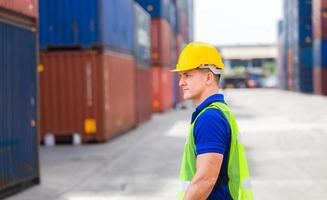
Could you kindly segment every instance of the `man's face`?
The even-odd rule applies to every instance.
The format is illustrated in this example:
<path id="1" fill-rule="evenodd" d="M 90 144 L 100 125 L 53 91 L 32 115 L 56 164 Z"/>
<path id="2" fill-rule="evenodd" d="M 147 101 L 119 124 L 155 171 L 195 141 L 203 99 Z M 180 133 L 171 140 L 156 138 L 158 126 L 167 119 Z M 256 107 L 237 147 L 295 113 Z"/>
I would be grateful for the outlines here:
<path id="1" fill-rule="evenodd" d="M 189 99 L 196 100 L 200 98 L 202 94 L 206 83 L 205 80 L 206 75 L 202 72 L 200 70 L 194 69 L 195 70 L 190 70 L 182 72 L 179 73 L 179 85 L 181 88 L 183 92 L 183 97 L 185 100 Z"/>

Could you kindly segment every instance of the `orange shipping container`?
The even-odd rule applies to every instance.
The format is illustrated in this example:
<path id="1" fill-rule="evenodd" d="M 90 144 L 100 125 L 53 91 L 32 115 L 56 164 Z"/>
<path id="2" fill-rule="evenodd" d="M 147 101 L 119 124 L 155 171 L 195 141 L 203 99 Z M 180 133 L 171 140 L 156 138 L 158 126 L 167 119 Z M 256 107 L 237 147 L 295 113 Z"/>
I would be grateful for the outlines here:
<path id="1" fill-rule="evenodd" d="M 150 119 L 152 114 L 152 88 L 151 69 L 148 68 L 148 69 L 138 66 L 136 70 L 136 115 L 137 123 L 141 123 L 146 121 Z"/>
<path id="2" fill-rule="evenodd" d="M 0 8 L 4 8 L 8 10 L 12 11 L 19 14 L 34 18 L 37 18 L 38 16 L 38 7 L 37 0 L 0 0 Z"/>
<path id="3" fill-rule="evenodd" d="M 152 72 L 152 106 L 153 112 L 163 112 L 168 110 L 172 108 L 173 100 L 173 75 L 172 73 L 168 67 L 158 67 L 156 66 L 151 68 Z"/>
<path id="4" fill-rule="evenodd" d="M 168 66 L 172 64 L 172 54 L 171 50 L 172 46 L 172 31 L 170 25 L 165 19 L 161 18 L 151 19 L 151 55 L 152 63 L 153 65 L 162 66 Z"/>
<path id="5" fill-rule="evenodd" d="M 323 95 L 327 95 L 327 68 L 314 67 L 314 93 L 317 94 Z"/>
<path id="6" fill-rule="evenodd" d="M 135 126 L 135 81 L 134 60 L 132 56 L 108 51 L 101 53 L 94 51 L 65 51 L 61 52 L 49 52 L 41 53 L 41 64 L 39 68 L 40 75 L 40 126 L 42 139 L 46 133 L 51 133 L 57 136 L 67 136 L 77 132 L 81 135 L 84 142 L 91 141 L 104 141 Z"/>

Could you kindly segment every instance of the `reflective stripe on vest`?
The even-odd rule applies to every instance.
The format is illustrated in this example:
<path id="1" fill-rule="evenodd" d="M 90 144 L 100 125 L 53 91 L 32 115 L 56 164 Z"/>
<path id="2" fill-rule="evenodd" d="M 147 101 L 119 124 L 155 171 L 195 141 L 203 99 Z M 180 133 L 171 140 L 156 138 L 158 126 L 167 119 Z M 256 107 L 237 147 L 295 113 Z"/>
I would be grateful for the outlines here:
<path id="1" fill-rule="evenodd" d="M 201 111 L 191 125 L 189 131 L 187 141 L 185 144 L 184 149 L 182 163 L 180 173 L 181 188 L 177 199 L 183 199 L 186 191 L 196 172 L 196 147 L 194 141 L 194 136 L 193 131 L 195 123 L 199 116 L 209 108 L 219 109 L 223 114 L 227 120 L 230 126 L 231 130 L 231 142 L 229 154 L 228 167 L 228 177 L 229 179 L 228 184 L 229 190 L 231 195 L 234 200 L 253 200 L 253 193 L 251 187 L 249 171 L 246 157 L 244 147 L 242 143 L 236 122 L 235 118 L 226 104 L 219 102 L 214 102 Z"/>

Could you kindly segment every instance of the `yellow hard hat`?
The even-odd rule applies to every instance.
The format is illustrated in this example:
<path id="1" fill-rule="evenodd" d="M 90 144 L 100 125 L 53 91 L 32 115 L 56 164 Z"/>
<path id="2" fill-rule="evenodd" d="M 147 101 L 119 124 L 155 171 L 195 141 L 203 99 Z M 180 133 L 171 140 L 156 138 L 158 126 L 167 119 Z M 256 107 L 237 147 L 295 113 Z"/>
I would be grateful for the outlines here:
<path id="1" fill-rule="evenodd" d="M 175 70 L 172 70 L 172 72 L 179 72 L 193 69 L 197 68 L 201 66 L 210 65 L 214 66 L 217 69 L 221 70 L 225 67 L 224 66 L 221 55 L 220 54 L 215 47 L 209 44 L 202 42 L 191 42 L 184 48 L 179 57 L 177 65 Z"/>

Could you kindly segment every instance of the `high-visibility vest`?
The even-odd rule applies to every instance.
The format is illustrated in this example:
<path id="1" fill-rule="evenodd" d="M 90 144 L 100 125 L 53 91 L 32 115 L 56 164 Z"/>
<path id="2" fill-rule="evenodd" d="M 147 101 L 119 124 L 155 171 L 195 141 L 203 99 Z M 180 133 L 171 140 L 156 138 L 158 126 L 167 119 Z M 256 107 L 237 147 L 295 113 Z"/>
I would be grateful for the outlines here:
<path id="1" fill-rule="evenodd" d="M 178 199 L 183 199 L 186 191 L 190 183 L 196 172 L 196 148 L 194 140 L 194 136 L 193 132 L 195 123 L 199 116 L 203 113 L 210 108 L 219 109 L 223 114 L 228 121 L 231 129 L 231 141 L 229 154 L 228 167 L 228 185 L 229 191 L 231 195 L 234 200 L 253 200 L 253 192 L 251 188 L 250 177 L 244 146 L 241 142 L 237 124 L 235 119 L 232 113 L 227 105 L 223 103 L 219 102 L 214 102 L 201 111 L 196 118 L 192 123 L 190 127 L 187 142 L 185 143 L 183 156 L 181 168 L 180 173 L 180 177 L 181 187 L 178 195 Z"/>

